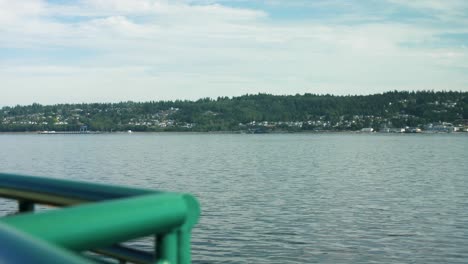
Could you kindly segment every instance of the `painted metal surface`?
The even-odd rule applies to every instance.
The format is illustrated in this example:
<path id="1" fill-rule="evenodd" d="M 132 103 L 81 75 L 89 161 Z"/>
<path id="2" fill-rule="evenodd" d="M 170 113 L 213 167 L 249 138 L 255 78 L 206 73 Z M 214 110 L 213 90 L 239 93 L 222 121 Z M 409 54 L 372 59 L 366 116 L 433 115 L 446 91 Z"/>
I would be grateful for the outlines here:
<path id="1" fill-rule="evenodd" d="M 52 244 L 43 241 L 35 237 L 8 226 L 0 224 L 0 239 L 1 243 L 0 250 L 0 263 L 26 263 L 49 264 L 51 263 L 86 264 L 94 263 L 76 254 L 72 253 Z"/>
<path id="2" fill-rule="evenodd" d="M 147 194 L 162 193 L 161 191 L 112 185 L 86 182 L 75 181 L 51 178 L 0 173 L 0 196 L 15 199 L 31 200 L 35 202 L 61 206 L 81 203 L 123 198 Z"/>
<path id="3" fill-rule="evenodd" d="M 19 200 L 19 212 L 30 212 L 34 210 L 34 204 L 38 203 L 58 205 L 75 205 L 60 209 L 37 213 L 25 213 L 0 219 L 0 225 L 12 228 L 28 235 L 39 239 L 43 242 L 58 246 L 76 252 L 94 250 L 98 252 L 110 252 L 109 256 L 120 256 L 120 260 L 138 259 L 140 263 L 148 259 L 148 255 L 135 250 L 116 246 L 116 244 L 133 239 L 150 235 L 155 235 L 157 239 L 153 260 L 146 263 L 190 263 L 190 234 L 192 229 L 197 222 L 200 214 L 199 204 L 195 198 L 189 195 L 99 184 L 7 174 L 0 174 L 0 196 Z M 106 251 L 106 246 L 111 248 Z M 124 256 L 129 253 L 129 258 Z"/>

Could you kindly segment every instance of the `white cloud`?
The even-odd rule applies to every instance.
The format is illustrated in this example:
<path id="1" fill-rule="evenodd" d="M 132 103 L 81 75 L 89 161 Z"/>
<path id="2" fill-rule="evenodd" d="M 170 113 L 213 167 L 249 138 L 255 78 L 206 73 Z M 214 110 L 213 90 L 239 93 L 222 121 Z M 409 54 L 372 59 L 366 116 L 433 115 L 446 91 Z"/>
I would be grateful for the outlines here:
<path id="1" fill-rule="evenodd" d="M 275 21 L 262 11 L 228 7 L 218 4 L 198 5 L 185 1 L 174 2 L 141 0 L 133 1 L 87 0 L 71 5 L 54 5 L 38 0 L 25 0 L 18 4 L 0 0 L 0 11 L 11 15 L 0 21 L 0 47 L 44 50 L 44 57 L 18 60 L 13 55 L 0 62 L 0 75 L 3 93 L 0 104 L 41 102 L 138 100 L 187 98 L 194 99 L 201 97 L 263 92 L 286 94 L 301 92 L 337 93 L 341 94 L 382 92 L 391 89 L 445 89 L 468 90 L 468 77 L 462 72 L 453 69 L 466 68 L 468 56 L 467 48 L 459 47 L 432 48 L 420 45 L 416 48 L 401 46 L 402 43 L 429 43 L 448 30 L 424 25 L 391 22 L 348 25 L 306 21 L 284 22 Z M 67 54 L 53 56 L 54 48 L 65 49 Z M 92 51 L 94 55 L 80 57 L 83 50 Z M 454 28 L 449 32 L 463 32 L 464 28 Z M 33 6 L 29 11 L 23 11 L 24 5 Z M 78 94 L 73 98 L 67 98 L 71 94 Z"/>
<path id="2" fill-rule="evenodd" d="M 42 14 L 45 10 L 44 9 L 44 4 L 42 1 L 38 0 L 11 1 L 6 0 L 0 0 L 0 21 L 2 25 L 6 23 L 16 22 L 18 19 L 23 18 L 27 16 L 33 16 Z"/>

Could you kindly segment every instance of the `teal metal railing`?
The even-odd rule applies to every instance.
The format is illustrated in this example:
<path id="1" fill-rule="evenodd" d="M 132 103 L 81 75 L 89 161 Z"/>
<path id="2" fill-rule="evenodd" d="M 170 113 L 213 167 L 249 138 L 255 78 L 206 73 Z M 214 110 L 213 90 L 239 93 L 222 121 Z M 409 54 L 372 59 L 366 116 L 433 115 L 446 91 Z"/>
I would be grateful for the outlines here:
<path id="1" fill-rule="evenodd" d="M 191 230 L 198 221 L 200 210 L 197 200 L 189 195 L 91 183 L 7 174 L 0 174 L 0 197 L 18 200 L 18 214 L 0 219 L 0 241 L 9 241 L 11 250 L 0 249 L 0 262 L 13 263 L 25 263 L 24 258 L 29 254 L 21 254 L 27 247 L 35 264 L 38 259 L 69 258 L 71 261 L 55 263 L 94 263 L 88 258 L 82 257 L 84 252 L 92 252 L 116 259 L 122 263 L 166 263 L 183 264 L 191 262 L 190 249 Z M 147 236 L 155 236 L 155 243 L 153 252 L 122 246 L 122 242 Z M 34 213 L 35 204 L 65 206 L 60 209 Z M 39 258 L 33 254 L 46 254 Z M 97 258 L 97 261 L 103 262 L 104 258 Z M 14 250 L 19 254 L 9 254 Z"/>

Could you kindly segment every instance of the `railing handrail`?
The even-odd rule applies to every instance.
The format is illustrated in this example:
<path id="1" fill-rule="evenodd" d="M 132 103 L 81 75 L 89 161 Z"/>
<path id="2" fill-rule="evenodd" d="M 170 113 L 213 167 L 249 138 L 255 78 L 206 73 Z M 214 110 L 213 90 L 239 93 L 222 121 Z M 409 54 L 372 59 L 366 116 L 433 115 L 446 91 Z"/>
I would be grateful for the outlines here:
<path id="1" fill-rule="evenodd" d="M 32 214 L 20 214 L 0 219 L 0 225 L 7 225 L 49 243 L 78 252 L 90 250 L 106 253 L 110 256 L 116 256 L 122 260 L 138 259 L 142 263 L 150 257 L 148 253 L 122 247 L 115 244 L 137 238 L 156 234 L 157 239 L 155 254 L 158 260 L 163 260 L 167 263 L 190 263 L 190 242 L 191 230 L 198 220 L 200 212 L 197 200 L 190 195 L 84 182 L 0 173 L 0 197 L 4 197 L 18 200 L 21 212 L 34 211 L 34 203 L 63 206 L 76 205 L 71 207 Z M 129 252 L 134 256 L 125 257 Z M 105 249 L 109 246 L 113 248 Z"/>
<path id="2" fill-rule="evenodd" d="M 167 233 L 183 225 L 188 215 L 188 210 L 183 196 L 175 194 L 166 193 L 166 194 L 147 195 L 135 197 L 88 204 L 43 212 L 35 214 L 20 214 L 0 219 L 0 223 L 3 223 L 50 242 L 77 251 L 81 251 L 110 246 L 114 244 L 149 235 Z"/>
<path id="3" fill-rule="evenodd" d="M 41 198 L 44 203 L 59 206 L 81 203 L 123 198 L 147 194 L 158 193 L 162 193 L 160 191 L 138 188 L 119 186 L 107 184 L 85 182 L 81 181 L 69 180 L 12 174 L 0 173 L 0 196 L 15 199 L 25 199 L 29 196 L 33 197 L 38 202 Z"/>

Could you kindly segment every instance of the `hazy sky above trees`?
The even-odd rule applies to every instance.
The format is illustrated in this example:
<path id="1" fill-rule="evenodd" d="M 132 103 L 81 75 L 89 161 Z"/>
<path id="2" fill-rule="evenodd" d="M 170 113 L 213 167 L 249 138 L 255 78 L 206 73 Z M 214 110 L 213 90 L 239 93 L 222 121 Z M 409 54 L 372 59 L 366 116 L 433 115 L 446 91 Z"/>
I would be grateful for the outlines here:
<path id="1" fill-rule="evenodd" d="M 358 94 L 376 93 L 391 90 L 420 90 L 424 89 L 468 91 L 468 0 L 357 0 L 353 1 L 289 0 L 248 0 L 177 0 L 173 1 L 151 0 L 49 0 L 0 0 L 0 105 L 29 104 L 35 102 L 46 104 L 73 102 L 99 102 L 165 100 L 238 95 L 261 92 L 277 94 L 313 93 Z"/>

